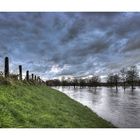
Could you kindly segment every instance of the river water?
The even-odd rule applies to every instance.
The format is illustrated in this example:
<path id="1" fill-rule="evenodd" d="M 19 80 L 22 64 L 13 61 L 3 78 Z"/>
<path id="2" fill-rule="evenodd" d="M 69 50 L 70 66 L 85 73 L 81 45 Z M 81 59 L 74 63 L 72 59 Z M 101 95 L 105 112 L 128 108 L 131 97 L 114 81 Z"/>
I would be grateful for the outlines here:
<path id="1" fill-rule="evenodd" d="M 131 89 L 126 89 L 124 93 L 124 90 L 120 87 L 117 93 L 115 89 L 113 89 L 105 87 L 98 87 L 95 92 L 95 90 L 94 88 L 88 89 L 90 88 L 82 88 L 82 89 L 78 87 L 74 89 L 73 87 L 52 87 L 64 93 L 73 99 L 87 106 L 96 113 L 103 118 L 109 121 L 113 124 L 118 127 L 125 128 L 140 128 L 140 89 L 138 86 L 132 93 Z"/>

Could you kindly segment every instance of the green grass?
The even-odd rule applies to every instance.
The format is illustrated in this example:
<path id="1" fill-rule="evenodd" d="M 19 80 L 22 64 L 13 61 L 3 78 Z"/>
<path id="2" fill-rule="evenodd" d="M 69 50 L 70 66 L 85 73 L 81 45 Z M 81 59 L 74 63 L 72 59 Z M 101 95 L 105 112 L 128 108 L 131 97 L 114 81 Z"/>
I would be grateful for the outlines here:
<path id="1" fill-rule="evenodd" d="M 91 111 L 90 109 L 71 99 L 69 97 L 62 93 L 46 86 L 41 86 L 30 85 L 19 83 L 12 85 L 0 85 L 0 127 L 3 128 L 103 128 L 114 127 L 112 124 L 104 120 Z"/>

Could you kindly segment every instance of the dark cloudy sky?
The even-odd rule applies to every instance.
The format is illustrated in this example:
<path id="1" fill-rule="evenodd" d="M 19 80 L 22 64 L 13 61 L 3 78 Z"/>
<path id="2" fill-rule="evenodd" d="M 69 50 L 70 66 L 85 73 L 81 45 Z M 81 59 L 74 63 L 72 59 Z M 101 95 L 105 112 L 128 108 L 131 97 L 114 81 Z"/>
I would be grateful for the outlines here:
<path id="1" fill-rule="evenodd" d="M 27 69 L 45 79 L 64 76 L 76 76 L 96 74 L 103 76 L 111 72 L 118 72 L 122 67 L 126 67 L 134 64 L 139 66 L 140 62 L 140 13 L 0 13 L 0 70 L 3 71 L 3 60 L 5 56 L 9 56 L 10 60 L 10 64 L 11 72 L 17 73 L 19 64 L 23 65 L 23 71 L 25 72 Z"/>

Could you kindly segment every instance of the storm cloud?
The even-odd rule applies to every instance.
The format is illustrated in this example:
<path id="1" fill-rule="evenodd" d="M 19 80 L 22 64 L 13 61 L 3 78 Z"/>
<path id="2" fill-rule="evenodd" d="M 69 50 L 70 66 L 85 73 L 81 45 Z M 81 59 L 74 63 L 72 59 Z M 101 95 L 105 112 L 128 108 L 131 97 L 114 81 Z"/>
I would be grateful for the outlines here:
<path id="1" fill-rule="evenodd" d="M 0 13 L 0 70 L 3 71 L 3 60 L 6 55 L 10 58 L 10 64 L 11 72 L 18 73 L 18 65 L 23 65 L 24 73 L 27 69 L 34 73 L 40 75 L 43 79 L 47 79 L 59 77 L 64 76 L 85 76 L 93 74 L 98 74 L 102 76 L 106 75 L 110 72 L 118 72 L 121 68 L 133 65 L 140 65 L 140 29 L 139 31 L 140 23 L 140 13 L 96 13 L 92 12 L 88 13 L 74 13 L 48 12 L 44 13 Z"/>

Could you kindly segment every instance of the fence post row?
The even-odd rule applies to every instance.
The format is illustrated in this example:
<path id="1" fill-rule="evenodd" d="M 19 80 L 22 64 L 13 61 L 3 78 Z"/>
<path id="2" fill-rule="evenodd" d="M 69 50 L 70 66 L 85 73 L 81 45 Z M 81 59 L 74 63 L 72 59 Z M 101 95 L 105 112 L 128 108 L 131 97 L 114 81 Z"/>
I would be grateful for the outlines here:
<path id="1" fill-rule="evenodd" d="M 4 64 L 4 77 L 7 78 L 10 76 L 9 69 L 9 58 L 7 57 L 5 57 Z M 38 82 L 41 82 L 43 80 L 39 77 L 41 76 L 37 76 L 33 74 L 31 74 L 31 80 L 34 80 Z M 22 65 L 19 65 L 19 80 L 22 80 Z M 26 72 L 26 76 L 25 78 L 28 82 L 30 79 L 29 74 L 29 70 L 27 70 Z"/>

